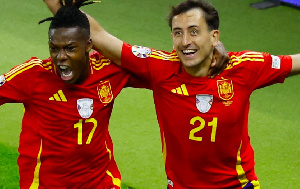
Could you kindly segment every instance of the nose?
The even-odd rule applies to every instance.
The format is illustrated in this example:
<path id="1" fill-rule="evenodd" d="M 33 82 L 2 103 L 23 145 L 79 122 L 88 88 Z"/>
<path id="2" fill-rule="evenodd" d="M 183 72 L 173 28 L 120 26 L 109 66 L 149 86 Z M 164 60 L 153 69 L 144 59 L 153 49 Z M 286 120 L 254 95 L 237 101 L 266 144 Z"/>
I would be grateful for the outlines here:
<path id="1" fill-rule="evenodd" d="M 64 49 L 62 49 L 58 52 L 57 57 L 58 60 L 63 60 L 67 59 L 67 57 L 66 53 Z"/>
<path id="2" fill-rule="evenodd" d="M 191 37 L 189 34 L 185 34 L 183 35 L 182 44 L 184 46 L 188 46 L 192 43 L 191 40 L 192 42 Z"/>

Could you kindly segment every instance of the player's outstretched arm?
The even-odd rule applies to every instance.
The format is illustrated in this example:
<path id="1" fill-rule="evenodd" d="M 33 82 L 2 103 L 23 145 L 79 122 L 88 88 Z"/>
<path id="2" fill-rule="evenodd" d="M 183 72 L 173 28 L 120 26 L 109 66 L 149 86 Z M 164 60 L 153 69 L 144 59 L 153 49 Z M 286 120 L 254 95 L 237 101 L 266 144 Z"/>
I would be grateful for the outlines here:
<path id="1" fill-rule="evenodd" d="M 103 29 L 100 25 L 94 18 L 89 15 L 85 13 L 87 16 L 89 20 L 90 24 L 91 36 L 93 43 L 93 48 L 98 51 L 107 58 L 119 65 L 121 64 L 121 54 L 123 43 L 121 40 L 113 36 Z M 54 14 L 61 8 L 62 4 L 61 5 L 61 0 L 43 0 L 44 2 L 48 7 L 50 11 Z"/>
<path id="2" fill-rule="evenodd" d="M 294 54 L 296 55 L 291 55 L 292 59 L 292 69 L 289 75 L 290 76 L 300 74 L 300 54 Z"/>

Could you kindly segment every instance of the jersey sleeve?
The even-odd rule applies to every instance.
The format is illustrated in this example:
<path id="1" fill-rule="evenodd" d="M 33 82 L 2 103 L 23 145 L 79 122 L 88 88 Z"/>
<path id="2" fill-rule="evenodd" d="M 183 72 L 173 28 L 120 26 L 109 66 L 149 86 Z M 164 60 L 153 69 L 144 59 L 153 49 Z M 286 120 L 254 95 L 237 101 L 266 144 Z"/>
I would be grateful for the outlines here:
<path id="1" fill-rule="evenodd" d="M 292 60 L 290 56 L 276 56 L 266 53 L 257 52 L 249 51 L 242 51 L 244 52 L 235 53 L 233 54 L 229 53 L 231 58 L 230 59 L 230 63 L 231 65 L 244 63 L 242 67 L 244 67 L 244 70 L 247 70 L 251 72 L 246 79 L 248 80 L 246 81 L 250 86 L 252 90 L 253 90 L 267 86 L 277 83 L 283 83 L 285 79 L 291 71 L 292 65 Z M 248 72 L 243 72 L 246 73 Z"/>
<path id="2" fill-rule="evenodd" d="M 158 83 L 170 77 L 180 70 L 180 61 L 175 51 L 170 53 L 160 50 L 156 50 L 151 48 L 134 45 L 134 46 L 128 45 L 130 44 L 123 43 L 122 53 L 121 58 L 121 67 L 126 70 L 132 73 L 142 80 L 138 82 L 146 82 L 147 88 L 153 89 Z"/>
<path id="3" fill-rule="evenodd" d="M 152 49 L 146 47 L 136 46 L 132 46 L 128 44 L 124 43 L 123 46 L 122 50 L 121 63 L 121 67 L 133 73 L 138 77 L 143 78 L 146 80 L 151 80 L 149 64 L 149 58 L 152 52 Z"/>
<path id="4" fill-rule="evenodd" d="M 37 67 L 41 68 L 41 60 L 36 58 L 31 58 L 31 59 L 22 64 L 19 65 L 14 67 L 8 72 L 0 76 L 0 105 L 6 103 L 23 103 L 25 102 L 31 98 L 37 77 L 38 77 L 34 71 Z"/>

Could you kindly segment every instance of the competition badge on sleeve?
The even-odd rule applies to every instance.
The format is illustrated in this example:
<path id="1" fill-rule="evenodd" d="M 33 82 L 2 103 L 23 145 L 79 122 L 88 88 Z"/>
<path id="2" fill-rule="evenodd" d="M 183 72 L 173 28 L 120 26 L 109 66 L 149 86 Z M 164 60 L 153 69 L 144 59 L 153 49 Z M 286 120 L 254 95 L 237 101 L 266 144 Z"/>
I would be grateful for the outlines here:
<path id="1" fill-rule="evenodd" d="M 0 78 L 0 86 L 2 86 L 6 81 L 5 77 L 3 76 L 5 75 L 1 75 Z"/>
<path id="2" fill-rule="evenodd" d="M 271 55 L 272 59 L 272 68 L 275 69 L 280 69 L 281 65 L 281 61 L 279 57 L 277 56 Z"/>
<path id="3" fill-rule="evenodd" d="M 212 105 L 213 101 L 213 95 L 206 95 L 202 94 L 200 95 L 196 95 L 196 106 L 198 110 L 202 113 L 207 113 L 210 109 Z"/>
<path id="4" fill-rule="evenodd" d="M 132 46 L 132 53 L 137 57 L 142 58 L 146 58 L 150 56 L 152 52 L 150 48 L 140 46 L 134 45 L 136 46 Z"/>
<path id="5" fill-rule="evenodd" d="M 102 103 L 106 103 L 106 104 L 111 102 L 113 99 L 113 95 L 110 83 L 107 79 L 107 81 L 100 82 L 100 83 L 97 87 L 98 93 L 100 100 Z"/>
<path id="6" fill-rule="evenodd" d="M 222 80 L 217 80 L 218 92 L 220 98 L 224 100 L 230 100 L 234 95 L 232 80 L 230 79 L 226 79 L 222 78 Z"/>
<path id="7" fill-rule="evenodd" d="M 77 102 L 77 108 L 79 113 L 82 118 L 88 118 L 92 115 L 94 107 L 93 103 L 93 99 L 85 98 L 81 99 L 78 99 Z"/>

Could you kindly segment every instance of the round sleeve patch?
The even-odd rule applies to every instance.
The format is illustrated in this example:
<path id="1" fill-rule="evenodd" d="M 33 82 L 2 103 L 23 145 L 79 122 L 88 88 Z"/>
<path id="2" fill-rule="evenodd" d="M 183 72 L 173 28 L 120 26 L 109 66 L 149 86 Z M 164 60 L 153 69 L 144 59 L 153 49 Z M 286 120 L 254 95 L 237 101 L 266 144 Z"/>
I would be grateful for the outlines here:
<path id="1" fill-rule="evenodd" d="M 146 58 L 150 56 L 152 52 L 150 48 L 139 46 L 136 45 L 132 46 L 132 53 L 137 57 L 142 58 Z"/>
<path id="2" fill-rule="evenodd" d="M 1 75 L 0 78 L 0 86 L 2 86 L 6 81 L 5 77 L 3 76 L 5 75 Z"/>

